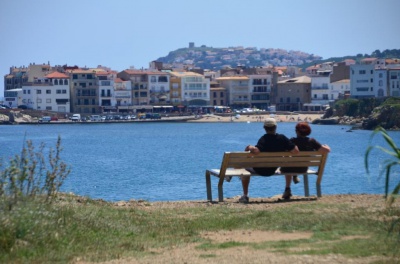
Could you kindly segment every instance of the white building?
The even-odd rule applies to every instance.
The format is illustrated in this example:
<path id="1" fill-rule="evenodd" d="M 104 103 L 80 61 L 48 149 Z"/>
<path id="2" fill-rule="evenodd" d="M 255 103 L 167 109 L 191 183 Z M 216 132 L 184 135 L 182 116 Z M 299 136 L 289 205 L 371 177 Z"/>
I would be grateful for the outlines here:
<path id="1" fill-rule="evenodd" d="M 4 94 L 4 104 L 12 108 L 15 108 L 22 104 L 22 95 L 23 93 L 22 88 L 17 88 L 15 89 L 10 89 L 5 91 Z"/>
<path id="2" fill-rule="evenodd" d="M 329 99 L 331 100 L 335 100 L 339 99 L 345 95 L 350 93 L 350 80 L 348 79 L 343 79 L 333 82 L 332 82 L 328 85 L 330 86 L 329 95 Z"/>
<path id="3" fill-rule="evenodd" d="M 29 82 L 22 85 L 22 104 L 27 106 L 29 108 L 39 110 L 46 110 L 58 112 L 69 113 L 70 111 L 70 95 L 69 76 L 65 74 L 58 72 L 55 72 L 48 74 L 43 78 L 35 78 L 33 82 Z"/>
<path id="4" fill-rule="evenodd" d="M 383 97 L 388 96 L 388 81 L 387 83 L 388 77 L 388 73 L 386 69 L 383 69 L 379 68 L 374 70 L 373 79 L 373 87 L 375 87 L 374 92 L 374 96 L 377 97 Z"/>
<path id="5" fill-rule="evenodd" d="M 175 97 L 174 91 L 177 90 L 174 88 L 179 88 L 182 90 L 176 92 L 176 95 L 180 95 L 180 102 L 188 106 L 204 106 L 209 105 L 210 99 L 210 80 L 202 75 L 197 73 L 191 72 L 170 72 L 171 78 L 175 79 L 173 85 L 172 83 L 173 95 L 171 96 Z"/>
<path id="6" fill-rule="evenodd" d="M 400 96 L 400 67 L 396 68 L 392 68 L 388 70 L 389 88 L 389 95 L 392 96 L 396 96 L 396 97 Z"/>
<path id="7" fill-rule="evenodd" d="M 148 72 L 148 84 L 149 90 L 150 104 L 155 105 L 162 105 L 169 104 L 170 102 L 170 82 L 168 73 L 164 72 L 154 71 L 156 72 Z"/>

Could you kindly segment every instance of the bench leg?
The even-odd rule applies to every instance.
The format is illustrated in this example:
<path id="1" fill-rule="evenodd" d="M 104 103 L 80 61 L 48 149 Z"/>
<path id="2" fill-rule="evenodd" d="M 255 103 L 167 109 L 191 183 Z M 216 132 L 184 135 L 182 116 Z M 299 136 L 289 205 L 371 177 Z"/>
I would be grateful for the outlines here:
<path id="1" fill-rule="evenodd" d="M 223 187 L 224 186 L 220 185 L 219 184 L 218 189 L 219 202 L 223 202 Z"/>
<path id="2" fill-rule="evenodd" d="M 305 197 L 309 197 L 309 188 L 308 175 L 303 175 L 304 179 L 304 187 Z"/>
<path id="3" fill-rule="evenodd" d="M 322 197 L 321 186 L 321 185 L 317 183 L 316 186 L 317 193 L 317 197 Z"/>
<path id="4" fill-rule="evenodd" d="M 207 200 L 211 202 L 212 202 L 212 196 L 211 185 L 210 172 L 208 171 L 206 171 L 206 176 L 205 174 L 206 179 L 206 183 L 207 195 Z"/>

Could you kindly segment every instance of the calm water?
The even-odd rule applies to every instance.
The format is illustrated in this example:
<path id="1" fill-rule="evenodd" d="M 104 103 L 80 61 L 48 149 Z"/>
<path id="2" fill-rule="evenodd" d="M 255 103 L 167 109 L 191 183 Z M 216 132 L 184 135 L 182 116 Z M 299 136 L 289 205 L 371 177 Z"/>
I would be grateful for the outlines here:
<path id="1" fill-rule="evenodd" d="M 264 131 L 261 123 L 124 123 L 122 124 L 82 124 L 60 125 L 28 125 L 0 126 L 0 157 L 6 161 L 15 154 L 19 154 L 24 140 L 24 134 L 37 145 L 42 142 L 54 148 L 58 135 L 62 138 L 63 151 L 61 156 L 64 161 L 71 165 L 72 171 L 61 190 L 95 198 L 100 198 L 110 201 L 138 199 L 153 201 L 182 200 L 206 200 L 205 175 L 205 168 L 219 168 L 224 151 L 242 151 L 247 144 L 255 144 Z M 334 126 L 312 125 L 313 136 L 322 143 L 330 145 L 332 151 L 329 156 L 322 183 L 322 194 L 358 194 L 363 193 L 380 194 L 384 192 L 384 178 L 379 176 L 379 163 L 387 157 L 375 150 L 372 161 L 373 169 L 371 175 L 367 177 L 364 165 L 364 154 L 370 141 L 371 131 L 356 130 L 348 133 L 349 126 Z M 259 197 L 269 197 L 284 192 L 284 177 L 272 177 L 268 178 L 254 177 L 250 185 L 250 196 Z M 230 197 L 242 194 L 240 180 L 234 179 L 224 185 L 225 196 Z M 294 130 L 295 123 L 280 123 L 277 131 L 291 137 L 295 135 Z M 294 194 L 303 195 L 303 183 L 291 186 Z M 391 184 L 399 182 L 399 168 L 395 169 Z M 399 146 L 400 140 L 400 132 L 389 132 Z M 311 177 L 311 194 L 315 195 L 315 177 Z M 217 178 L 213 178 L 213 198 L 217 197 L 216 185 Z M 385 144 L 380 136 L 375 138 L 373 144 Z"/>

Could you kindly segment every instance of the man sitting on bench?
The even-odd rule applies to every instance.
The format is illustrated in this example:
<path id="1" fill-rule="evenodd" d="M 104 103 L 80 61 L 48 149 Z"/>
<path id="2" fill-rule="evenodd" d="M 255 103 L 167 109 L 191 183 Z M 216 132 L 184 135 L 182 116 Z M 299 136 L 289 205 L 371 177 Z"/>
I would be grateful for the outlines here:
<path id="1" fill-rule="evenodd" d="M 267 118 L 264 123 L 264 128 L 266 132 L 258 141 L 255 146 L 249 145 L 245 148 L 245 151 L 249 151 L 253 154 L 257 154 L 261 152 L 272 152 L 289 151 L 294 154 L 298 154 L 299 150 L 295 144 L 288 139 L 285 135 L 276 133 L 277 125 L 275 118 Z M 242 176 L 241 178 L 243 190 L 243 194 L 238 201 L 242 203 L 249 203 L 248 189 L 250 181 L 250 176 Z M 256 173 L 262 176 L 270 176 L 274 174 L 277 168 L 267 167 L 269 168 L 247 168 L 245 169 L 253 173 Z"/>

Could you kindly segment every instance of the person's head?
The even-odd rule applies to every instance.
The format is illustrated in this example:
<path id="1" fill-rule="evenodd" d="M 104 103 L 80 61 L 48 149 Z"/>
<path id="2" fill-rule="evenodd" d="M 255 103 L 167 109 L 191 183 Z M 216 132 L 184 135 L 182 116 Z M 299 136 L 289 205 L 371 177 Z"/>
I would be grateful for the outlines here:
<path id="1" fill-rule="evenodd" d="M 297 134 L 303 137 L 305 137 L 311 134 L 311 128 L 307 122 L 300 122 L 296 125 L 295 129 Z"/>
<path id="2" fill-rule="evenodd" d="M 275 119 L 273 118 L 266 118 L 264 122 L 264 128 L 267 133 L 270 132 L 275 132 L 277 127 L 277 124 Z"/>

